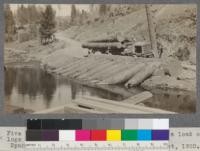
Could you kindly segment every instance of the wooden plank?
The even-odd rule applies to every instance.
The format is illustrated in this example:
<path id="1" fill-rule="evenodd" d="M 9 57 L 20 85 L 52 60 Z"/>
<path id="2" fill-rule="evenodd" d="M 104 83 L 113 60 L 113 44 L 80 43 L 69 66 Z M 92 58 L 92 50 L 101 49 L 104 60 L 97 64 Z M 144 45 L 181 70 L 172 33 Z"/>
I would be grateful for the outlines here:
<path id="1" fill-rule="evenodd" d="M 140 103 L 148 99 L 152 98 L 152 96 L 153 96 L 151 92 L 147 91 L 143 91 L 145 92 L 142 92 L 131 97 L 127 99 L 123 100 L 123 102 L 134 104 L 135 104 L 135 105 Z"/>
<path id="2" fill-rule="evenodd" d="M 55 113 L 103 113 L 100 111 L 92 109 L 88 109 L 77 106 L 77 104 L 71 103 L 63 106 L 61 106 L 57 107 L 44 110 L 35 112 L 32 114 L 40 114 Z"/>
<path id="3" fill-rule="evenodd" d="M 81 107 L 80 107 L 76 104 L 72 103 L 74 104 L 69 104 L 71 105 L 64 108 L 64 113 L 104 113 L 102 111 L 93 109 L 89 109 Z"/>
<path id="4" fill-rule="evenodd" d="M 143 112 L 143 110 L 139 110 L 136 108 L 132 108 L 129 106 L 123 106 L 121 103 L 117 102 L 113 103 L 114 101 L 107 100 L 105 103 L 105 101 L 101 101 L 97 100 L 99 101 L 83 98 L 81 99 L 74 100 L 74 104 L 75 103 L 79 105 L 82 105 L 93 108 L 97 110 L 103 110 L 105 114 L 106 113 L 129 113 L 133 114 L 134 113 L 138 114 L 147 113 L 151 113 L 149 112 L 144 110 Z M 112 103 L 109 103 L 110 102 Z"/>
<path id="5" fill-rule="evenodd" d="M 87 100 L 88 102 L 88 100 L 93 101 L 93 104 L 97 102 L 105 103 L 104 104 L 104 106 L 107 106 L 108 104 L 112 106 L 112 108 L 116 108 L 114 107 L 119 106 L 123 108 L 123 111 L 126 110 L 132 109 L 132 113 L 141 113 L 145 114 L 146 113 L 151 114 L 149 113 L 154 114 L 154 113 L 157 114 L 159 113 L 164 114 L 174 114 L 174 112 L 166 111 L 161 109 L 157 109 L 149 107 L 142 106 L 136 105 L 129 103 L 119 102 L 111 100 L 104 99 L 92 97 L 90 96 L 84 96 L 83 98 Z M 122 112 L 122 113 L 126 113 L 126 112 Z M 119 110 L 118 111 L 119 113 Z"/>
<path id="6" fill-rule="evenodd" d="M 59 107 L 61 106 L 53 108 L 52 108 L 39 111 L 34 112 L 33 114 L 41 114 L 54 113 L 64 113 L 64 107 L 63 106 Z"/>

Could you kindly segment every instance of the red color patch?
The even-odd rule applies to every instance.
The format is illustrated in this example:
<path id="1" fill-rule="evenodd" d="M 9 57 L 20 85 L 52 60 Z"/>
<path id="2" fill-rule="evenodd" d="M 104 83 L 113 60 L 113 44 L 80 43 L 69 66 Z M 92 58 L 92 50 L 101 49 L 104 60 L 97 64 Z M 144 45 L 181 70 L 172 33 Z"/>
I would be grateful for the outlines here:
<path id="1" fill-rule="evenodd" d="M 94 141 L 106 141 L 106 130 L 91 130 L 91 140 Z"/>

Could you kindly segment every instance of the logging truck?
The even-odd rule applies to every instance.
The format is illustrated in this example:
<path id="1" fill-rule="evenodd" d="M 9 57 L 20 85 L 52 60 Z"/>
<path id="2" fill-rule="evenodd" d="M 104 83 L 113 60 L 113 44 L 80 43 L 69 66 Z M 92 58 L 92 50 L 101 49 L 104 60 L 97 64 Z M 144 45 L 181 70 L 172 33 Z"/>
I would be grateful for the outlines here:
<path id="1" fill-rule="evenodd" d="M 150 43 L 144 42 L 136 42 L 136 43 L 126 40 L 120 42 L 116 40 L 115 41 L 113 40 L 101 40 L 96 41 L 90 41 L 83 44 L 82 45 L 83 49 L 84 48 L 90 49 L 88 51 L 88 55 L 93 53 L 100 52 L 104 54 L 122 55 L 127 56 L 141 57 L 150 58 L 154 57 L 153 53 L 152 52 Z"/>

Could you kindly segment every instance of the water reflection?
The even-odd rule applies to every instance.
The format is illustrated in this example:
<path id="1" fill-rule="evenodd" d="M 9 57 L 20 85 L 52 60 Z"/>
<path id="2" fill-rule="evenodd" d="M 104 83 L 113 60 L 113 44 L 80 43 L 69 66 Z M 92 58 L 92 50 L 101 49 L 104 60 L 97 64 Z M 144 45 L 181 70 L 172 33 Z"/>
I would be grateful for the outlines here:
<path id="1" fill-rule="evenodd" d="M 10 68 L 8 67 L 5 73 L 5 87 L 6 103 L 11 106 L 28 109 L 31 110 L 36 111 L 53 107 L 65 105 L 78 97 L 85 95 L 93 96 L 110 99 L 117 100 L 121 100 L 125 98 L 119 94 L 113 93 L 105 90 L 94 88 L 89 87 L 73 82 L 74 81 L 64 79 L 60 77 L 58 78 L 51 75 L 45 72 L 39 68 Z"/>
<path id="2" fill-rule="evenodd" d="M 164 90 L 166 91 L 158 90 L 154 90 L 153 93 L 154 94 L 152 99 L 150 99 L 144 102 L 144 104 L 151 107 L 164 109 L 167 110 L 182 113 L 192 113 L 196 111 L 196 95 L 195 93 L 178 91 Z"/>
<path id="3" fill-rule="evenodd" d="M 126 98 L 130 97 L 144 90 L 139 89 L 134 89 L 134 92 L 126 89 L 126 88 L 116 85 L 99 85 L 98 88 L 91 86 L 86 86 L 76 82 L 59 77 L 52 76 L 52 75 L 45 72 L 38 67 L 20 68 L 21 67 L 13 68 L 8 67 L 5 72 L 5 91 L 6 105 L 11 106 L 17 108 L 24 108 L 28 110 L 37 111 L 58 106 L 66 105 L 67 103 L 71 102 L 75 99 L 81 97 L 85 95 L 89 96 L 93 96 L 112 100 L 121 101 Z M 196 111 L 196 95 L 191 93 L 185 92 L 155 90 L 152 92 L 154 97 L 144 102 L 143 103 L 147 106 L 182 113 L 192 113 Z"/>
<path id="4" fill-rule="evenodd" d="M 15 70 L 12 68 L 8 69 L 10 70 L 6 70 L 5 75 L 5 82 L 6 80 L 5 88 L 5 94 L 6 96 L 10 96 L 12 92 L 16 79 L 16 78 L 17 77 L 12 75 L 16 75 L 16 70 Z"/>

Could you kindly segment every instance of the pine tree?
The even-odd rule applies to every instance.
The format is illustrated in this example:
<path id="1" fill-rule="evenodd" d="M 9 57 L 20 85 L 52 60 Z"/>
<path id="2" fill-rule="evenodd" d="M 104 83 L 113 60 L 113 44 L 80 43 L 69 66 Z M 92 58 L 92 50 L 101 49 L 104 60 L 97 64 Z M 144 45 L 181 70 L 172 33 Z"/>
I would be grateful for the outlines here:
<path id="1" fill-rule="evenodd" d="M 76 7 L 73 3 L 71 6 L 71 24 L 75 24 L 75 21 L 77 17 L 77 12 Z"/>
<path id="2" fill-rule="evenodd" d="M 4 15 L 5 19 L 5 32 L 7 35 L 6 40 L 8 41 L 12 40 L 12 37 L 15 33 L 15 23 L 14 19 L 13 14 L 10 8 L 10 5 L 7 4 L 4 9 L 5 9 L 4 13 L 5 11 L 5 17 Z"/>
<path id="3" fill-rule="evenodd" d="M 27 17 L 28 21 L 29 24 L 38 23 L 38 22 L 40 18 L 40 16 L 39 11 L 38 11 L 36 6 L 34 5 L 28 5 L 28 9 L 27 7 L 28 11 L 28 15 L 27 13 L 28 19 Z"/>
<path id="4" fill-rule="evenodd" d="M 22 6 L 18 7 L 17 12 L 17 19 L 19 23 L 21 26 L 27 24 L 28 24 L 29 19 L 27 18 L 29 18 L 28 14 L 28 10 L 24 5 L 20 5 Z"/>
<path id="5" fill-rule="evenodd" d="M 90 4 L 89 7 L 90 14 L 91 13 L 95 12 L 94 11 L 94 4 Z"/>
<path id="6" fill-rule="evenodd" d="M 99 14 L 100 16 L 104 16 L 107 12 L 107 5 L 105 4 L 100 4 L 99 9 Z"/>
<path id="7" fill-rule="evenodd" d="M 55 13 L 52 7 L 50 6 L 52 5 L 47 5 L 45 10 L 42 14 L 42 15 L 40 23 L 41 28 L 40 29 L 40 33 L 43 34 L 44 34 L 45 31 L 49 33 L 53 33 L 55 29 L 56 25 L 55 17 Z"/>

